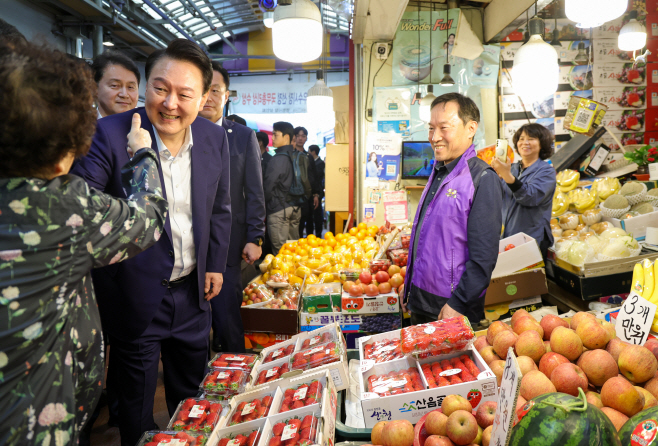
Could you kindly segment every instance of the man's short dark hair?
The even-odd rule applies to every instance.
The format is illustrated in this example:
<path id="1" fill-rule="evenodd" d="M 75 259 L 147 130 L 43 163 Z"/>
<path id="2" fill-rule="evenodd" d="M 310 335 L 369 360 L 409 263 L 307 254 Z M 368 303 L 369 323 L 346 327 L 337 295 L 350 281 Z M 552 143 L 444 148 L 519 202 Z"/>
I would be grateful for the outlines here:
<path id="1" fill-rule="evenodd" d="M 458 106 L 458 115 L 464 125 L 471 121 L 480 122 L 480 113 L 477 106 L 473 100 L 459 93 L 446 93 L 434 99 L 431 105 L 431 109 L 438 105 L 445 104 L 449 102 L 456 102 Z"/>
<path id="2" fill-rule="evenodd" d="M 220 63 L 216 61 L 212 61 L 212 65 L 213 71 L 217 71 L 221 74 L 227 91 L 229 90 L 230 82 L 229 74 L 227 70 L 223 68 L 223 67 Z"/>
<path id="3" fill-rule="evenodd" d="M 202 94 L 206 94 L 209 90 L 212 83 L 213 71 L 211 60 L 196 43 L 186 39 L 179 38 L 171 41 L 166 49 L 157 50 L 150 54 L 146 62 L 145 71 L 147 82 L 149 78 L 151 70 L 161 58 L 166 57 L 175 60 L 188 62 L 196 66 L 201 71 L 202 77 L 203 90 Z"/>
<path id="4" fill-rule="evenodd" d="M 262 142 L 262 143 L 264 147 L 268 147 L 269 143 L 269 137 L 266 132 L 262 132 L 258 131 L 260 132 L 256 132 L 256 136 L 258 141 Z"/>
<path id="5" fill-rule="evenodd" d="M 551 132 L 545 127 L 540 124 L 533 123 L 529 124 L 525 124 L 516 131 L 513 137 L 513 143 L 518 152 L 518 142 L 523 132 L 525 132 L 528 137 L 539 139 L 540 146 L 539 157 L 542 161 L 549 158 L 553 155 L 553 148 L 554 138 Z"/>
<path id="6" fill-rule="evenodd" d="M 141 80 L 141 75 L 135 63 L 128 56 L 121 52 L 116 50 L 108 50 L 103 53 L 95 57 L 91 66 L 94 73 L 94 81 L 98 84 L 102 78 L 107 68 L 111 65 L 118 65 L 135 74 L 138 85 Z"/>
<path id="7" fill-rule="evenodd" d="M 289 122 L 285 122 L 281 121 L 279 122 L 275 122 L 273 125 L 273 131 L 278 131 L 282 133 L 283 136 L 288 135 L 289 137 L 291 142 L 295 134 L 293 126 Z"/>
<path id="8" fill-rule="evenodd" d="M 41 47 L 30 44 L 18 45 L 0 41 L 0 105 L 3 110 L 3 117 L 0 121 L 0 178 L 39 176 L 49 171 L 70 152 L 78 159 L 88 152 L 96 127 L 96 112 L 93 107 L 97 87 L 93 80 L 93 75 L 86 63 L 69 58 L 65 53 L 46 46 Z"/>
<path id="9" fill-rule="evenodd" d="M 294 128 L 294 135 L 296 136 L 300 131 L 304 133 L 305 136 L 308 136 L 308 132 L 306 128 L 301 126 L 297 126 L 299 127 Z"/>
<path id="10" fill-rule="evenodd" d="M 311 145 L 308 150 L 310 151 L 308 152 L 312 152 L 319 156 L 320 150 L 319 146 L 315 145 Z"/>
<path id="11" fill-rule="evenodd" d="M 8 43 L 14 45 L 23 45 L 28 43 L 28 42 L 24 35 L 18 31 L 18 29 L 4 20 L 0 18 L 0 41 Z"/>
<path id="12" fill-rule="evenodd" d="M 227 118 L 226 119 L 246 126 L 246 120 L 239 116 L 235 114 L 234 114 L 227 116 Z"/>

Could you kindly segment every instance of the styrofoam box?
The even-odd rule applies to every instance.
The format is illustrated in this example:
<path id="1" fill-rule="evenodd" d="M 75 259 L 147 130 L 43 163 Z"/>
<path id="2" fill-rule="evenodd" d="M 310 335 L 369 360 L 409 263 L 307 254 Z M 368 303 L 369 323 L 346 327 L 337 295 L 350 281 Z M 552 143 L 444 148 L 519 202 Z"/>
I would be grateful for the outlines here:
<path id="1" fill-rule="evenodd" d="M 279 385 L 287 379 L 298 376 L 305 376 L 326 370 L 329 372 L 337 391 L 347 389 L 349 385 L 348 363 L 346 353 L 346 346 L 338 323 L 333 323 L 324 327 L 308 332 L 302 332 L 284 343 L 294 342 L 296 346 L 294 353 L 301 350 L 301 345 L 305 339 L 314 337 L 327 331 L 335 333 L 336 342 L 341 344 L 342 349 L 342 353 L 339 361 L 324 365 L 305 371 L 294 370 L 287 373 L 281 379 L 260 385 L 255 384 L 259 371 L 276 363 L 286 361 L 278 360 L 263 364 L 262 359 L 273 349 L 278 348 L 281 344 L 264 349 L 258 361 L 255 365 L 251 373 L 251 379 L 247 386 L 247 390 L 249 390 L 272 383 L 276 383 Z M 286 358 L 290 360 L 291 356 Z"/>
<path id="2" fill-rule="evenodd" d="M 457 394 L 466 398 L 471 391 L 479 391 L 482 397 L 479 403 L 473 408 L 474 410 L 485 401 L 497 401 L 497 378 L 471 344 L 468 350 L 422 359 L 418 361 L 411 356 L 382 363 L 369 364 L 361 368 L 360 379 L 360 388 L 363 412 L 366 428 L 372 428 L 378 422 L 405 419 L 414 424 L 418 422 L 422 416 L 440 407 L 445 397 L 452 394 Z M 424 384 L 428 386 L 420 365 L 451 358 L 469 353 L 476 365 L 482 371 L 475 381 L 412 392 L 384 397 L 380 397 L 376 394 L 364 391 L 368 376 L 386 373 L 393 370 L 399 370 L 412 367 L 414 363 L 418 369 Z"/>
<path id="3" fill-rule="evenodd" d="M 266 417 L 277 414 L 281 404 L 283 393 L 281 389 L 276 385 L 272 385 L 243 393 L 235 396 L 231 399 L 227 411 L 223 413 L 223 417 L 219 420 L 218 425 L 220 429 L 227 427 L 231 417 L 237 406 L 242 402 L 249 402 L 255 399 L 262 399 L 264 396 L 269 395 L 274 396 L 268 413 Z M 257 422 L 259 420 L 255 420 L 243 423 L 239 425 L 246 425 Z"/>
<path id="4" fill-rule="evenodd" d="M 541 253 L 535 239 L 523 233 L 518 233 L 499 241 L 499 252 L 497 262 L 494 270 L 492 274 L 492 278 L 502 277 L 513 273 L 543 261 Z M 514 244 L 516 247 L 508 251 L 503 251 L 508 244 Z"/>
<path id="5" fill-rule="evenodd" d="M 635 239 L 640 240 L 645 240 L 647 227 L 658 227 L 658 211 L 655 211 L 624 220 L 616 219 L 617 218 L 604 217 L 603 220 L 611 223 L 616 227 L 624 229 L 628 233 L 632 234 Z"/>

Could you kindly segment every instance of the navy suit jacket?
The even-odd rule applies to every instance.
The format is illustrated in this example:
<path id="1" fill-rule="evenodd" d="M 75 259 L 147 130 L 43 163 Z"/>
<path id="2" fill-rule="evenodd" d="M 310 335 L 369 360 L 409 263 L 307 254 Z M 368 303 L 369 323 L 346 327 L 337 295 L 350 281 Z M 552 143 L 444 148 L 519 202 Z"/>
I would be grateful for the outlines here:
<path id="1" fill-rule="evenodd" d="M 199 289 L 198 298 L 200 309 L 207 310 L 210 304 L 204 299 L 205 272 L 223 273 L 225 269 L 231 230 L 230 171 L 228 143 L 224 129 L 199 116 L 191 125 L 194 144 L 191 153 L 191 185 L 192 217 L 197 266 L 196 273 Z M 93 279 L 104 330 L 118 338 L 128 340 L 135 339 L 143 333 L 153 318 L 168 288 L 167 284 L 174 266 L 174 256 L 169 215 L 165 223 L 165 232 L 155 245 L 129 260 L 103 268 L 94 270 Z M 89 154 L 76 163 L 71 172 L 85 179 L 90 186 L 119 198 L 125 198 L 125 193 L 121 185 L 121 168 L 129 159 L 126 149 L 133 113 L 141 114 L 142 127 L 150 133 L 153 150 L 158 151 L 153 128 L 143 107 L 126 112 L 106 117 L 99 121 Z M 162 178 L 161 166 L 158 162 L 158 169 Z M 166 196 L 164 183 L 161 189 Z"/>
<path id="2" fill-rule="evenodd" d="M 228 267 L 240 264 L 242 251 L 246 243 L 251 242 L 257 237 L 264 237 L 266 213 L 260 159 L 261 155 L 255 132 L 251 129 L 238 123 L 222 118 L 222 126 L 227 134 L 230 152 L 230 182 L 232 219 L 230 240 L 227 263 Z"/>

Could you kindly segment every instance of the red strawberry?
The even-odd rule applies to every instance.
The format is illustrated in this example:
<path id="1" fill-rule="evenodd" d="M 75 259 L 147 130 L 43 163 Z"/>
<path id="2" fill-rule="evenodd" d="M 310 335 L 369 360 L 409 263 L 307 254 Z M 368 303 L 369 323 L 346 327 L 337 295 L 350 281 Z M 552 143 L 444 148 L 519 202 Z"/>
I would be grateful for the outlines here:
<path id="1" fill-rule="evenodd" d="M 222 408 L 221 404 L 217 403 L 212 403 L 209 409 L 210 413 L 220 413 L 222 409 Z"/>
<path id="2" fill-rule="evenodd" d="M 193 399 L 193 398 L 190 398 L 186 399 L 182 406 L 182 409 L 190 410 L 193 406 L 197 404 L 196 400 Z"/>
<path id="3" fill-rule="evenodd" d="M 291 407 L 291 409 L 296 409 L 302 407 L 304 407 L 304 402 L 300 400 L 296 401 L 295 401 Z"/>
<path id="4" fill-rule="evenodd" d="M 144 445 L 145 446 L 159 446 L 159 443 L 153 442 L 149 442 Z"/>
<path id="5" fill-rule="evenodd" d="M 242 422 L 245 422 L 252 421 L 258 418 L 257 413 L 258 412 L 253 412 L 243 417 Z"/>
<path id="6" fill-rule="evenodd" d="M 248 438 L 245 436 L 241 434 L 239 434 L 233 439 L 238 441 L 239 446 L 243 446 L 246 445 Z"/>
<path id="7" fill-rule="evenodd" d="M 157 433 L 159 434 L 155 434 L 152 439 L 153 442 L 161 442 L 166 440 L 167 442 L 171 440 L 174 437 L 170 435 L 162 433 Z"/>
<path id="8" fill-rule="evenodd" d="M 225 438 L 224 438 L 219 441 L 218 446 L 227 446 L 227 445 L 230 440 L 231 439 Z"/>
<path id="9" fill-rule="evenodd" d="M 257 443 L 259 436 L 259 431 L 255 430 L 257 431 L 253 431 L 248 437 L 247 445 L 250 446 L 255 446 L 256 442 Z"/>
<path id="10" fill-rule="evenodd" d="M 300 435 L 296 434 L 292 438 L 284 442 L 284 445 L 287 446 L 296 446 L 299 440 L 299 436 Z"/>
<path id="11" fill-rule="evenodd" d="M 304 360 L 295 360 L 292 365 L 293 369 L 304 369 L 306 365 L 306 361 Z"/>
<path id="12" fill-rule="evenodd" d="M 316 402 L 318 401 L 314 398 L 307 398 L 305 401 L 304 405 L 307 406 L 318 403 Z"/>
<path id="13" fill-rule="evenodd" d="M 176 439 L 181 439 L 186 441 L 190 443 L 190 444 L 194 444 L 196 439 L 185 432 L 179 432 L 173 436 Z"/>
<path id="14" fill-rule="evenodd" d="M 311 427 L 314 423 L 314 416 L 312 415 L 306 415 L 303 420 L 300 424 L 301 429 L 307 428 Z"/>
<path id="15" fill-rule="evenodd" d="M 256 418 L 261 418 L 267 415 L 269 408 L 265 406 L 262 406 L 258 408 L 256 414 Z"/>
<path id="16" fill-rule="evenodd" d="M 243 421 L 242 419 L 241 412 L 237 412 L 235 413 L 234 413 L 231 419 L 231 424 L 238 424 L 242 422 Z"/>
<path id="17" fill-rule="evenodd" d="M 279 412 L 281 413 L 289 411 L 290 409 L 289 405 L 283 404 L 280 409 Z"/>
<path id="18" fill-rule="evenodd" d="M 287 397 L 283 399 L 283 404 L 290 405 L 293 403 L 293 398 L 291 397 Z"/>
<path id="19" fill-rule="evenodd" d="M 215 412 L 211 412 L 207 417 L 205 421 L 207 427 L 208 426 L 214 427 L 214 423 L 215 425 L 219 418 L 219 413 Z"/>
<path id="20" fill-rule="evenodd" d="M 285 423 L 281 422 L 279 422 L 273 426 L 272 431 L 274 436 L 278 436 L 282 435 L 283 430 L 285 426 Z"/>
<path id="21" fill-rule="evenodd" d="M 284 398 L 288 398 L 288 397 L 292 398 L 294 396 L 295 390 L 296 389 L 289 388 L 291 389 L 286 389 L 286 391 L 284 393 Z"/>
<path id="22" fill-rule="evenodd" d="M 262 402 L 265 407 L 270 407 L 272 402 L 272 396 L 268 395 L 264 397 L 263 396 Z"/>
<path id="23" fill-rule="evenodd" d="M 245 407 L 247 403 L 246 401 L 243 401 L 239 403 L 236 409 L 236 413 L 239 412 L 241 413 L 244 408 Z"/>
<path id="24" fill-rule="evenodd" d="M 210 402 L 207 400 L 202 400 L 197 402 L 197 405 L 201 406 L 201 409 L 202 407 L 204 411 L 206 411 L 208 410 L 210 406 Z"/>
<path id="25" fill-rule="evenodd" d="M 326 355 L 324 352 L 319 352 L 312 355 L 311 354 L 310 362 L 313 364 L 318 364 L 322 362 Z"/>
<path id="26" fill-rule="evenodd" d="M 181 420 L 178 420 L 174 422 L 172 426 L 175 428 L 176 427 L 181 426 L 179 427 L 183 427 L 187 424 L 185 422 Z"/>
<path id="27" fill-rule="evenodd" d="M 272 437 L 269 442 L 269 446 L 282 446 L 281 436 L 274 436 L 276 437 Z"/>

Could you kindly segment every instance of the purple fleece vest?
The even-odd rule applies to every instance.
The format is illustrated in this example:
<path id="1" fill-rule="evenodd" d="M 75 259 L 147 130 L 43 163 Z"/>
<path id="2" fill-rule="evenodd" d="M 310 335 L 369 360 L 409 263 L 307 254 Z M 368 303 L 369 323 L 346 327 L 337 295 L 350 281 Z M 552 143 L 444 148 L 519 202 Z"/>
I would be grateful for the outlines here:
<path id="1" fill-rule="evenodd" d="M 421 197 L 414 222 L 411 236 L 412 246 L 416 235 L 416 231 L 420 230 L 415 259 L 409 256 L 409 262 L 413 285 L 423 290 L 448 299 L 459 283 L 469 256 L 467 241 L 467 225 L 475 190 L 471 174 L 467 162 L 476 155 L 473 144 L 462 156 L 453 170 L 446 176 L 426 211 L 423 224 L 418 228 L 418 220 L 422 204 L 436 174 L 436 170 L 433 171 Z M 410 290 L 409 284 L 405 280 L 405 290 Z"/>

